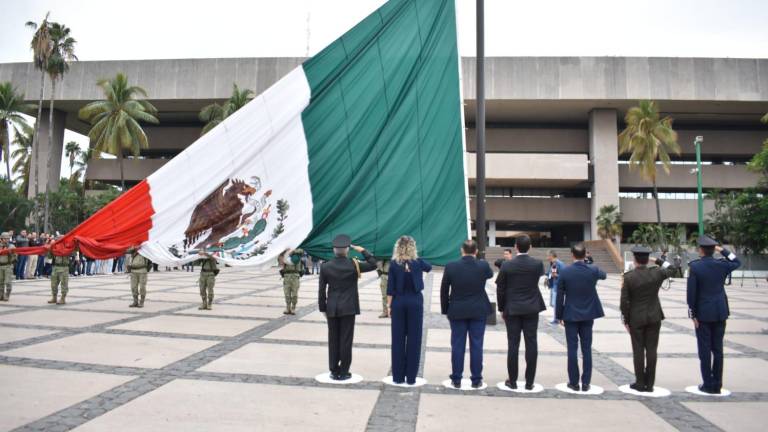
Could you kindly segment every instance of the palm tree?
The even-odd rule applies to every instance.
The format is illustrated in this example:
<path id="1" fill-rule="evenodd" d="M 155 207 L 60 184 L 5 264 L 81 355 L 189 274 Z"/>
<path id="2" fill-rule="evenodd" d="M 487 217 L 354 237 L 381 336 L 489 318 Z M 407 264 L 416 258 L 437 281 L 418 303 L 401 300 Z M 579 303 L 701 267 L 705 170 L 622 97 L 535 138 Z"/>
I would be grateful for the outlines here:
<path id="1" fill-rule="evenodd" d="M 20 182 L 19 189 L 25 197 L 28 195 L 29 187 L 33 140 L 34 129 L 27 124 L 23 124 L 16 134 L 13 143 L 16 147 L 11 156 L 15 161 L 13 167 L 13 172 L 17 174 L 17 178 L 13 181 Z"/>
<path id="2" fill-rule="evenodd" d="M 214 103 L 204 107 L 199 114 L 199 119 L 206 123 L 201 132 L 201 136 L 208 132 L 220 123 L 226 118 L 244 106 L 254 98 L 254 92 L 249 89 L 240 90 L 237 84 L 233 84 L 233 92 L 229 99 L 223 104 Z"/>
<path id="3" fill-rule="evenodd" d="M 70 175 L 70 184 L 74 184 L 82 179 L 83 185 L 83 189 L 85 192 L 86 180 L 85 181 L 87 167 L 91 159 L 99 159 L 99 153 L 89 146 L 85 151 L 79 151 L 76 159 L 74 162 L 74 166 L 78 168 Z"/>
<path id="4" fill-rule="evenodd" d="M 7 180 L 11 181 L 11 156 L 10 145 L 12 140 L 11 135 L 14 130 L 18 133 L 23 127 L 28 126 L 21 113 L 30 112 L 34 109 L 34 105 L 25 103 L 23 94 L 16 93 L 10 82 L 0 83 L 0 159 L 5 159 Z"/>
<path id="5" fill-rule="evenodd" d="M 598 227 L 598 234 L 601 239 L 608 239 L 612 241 L 615 241 L 617 237 L 621 235 L 622 231 L 622 215 L 619 211 L 617 205 L 606 205 L 599 208 L 599 213 L 596 218 L 596 222 Z"/>
<path id="6" fill-rule="evenodd" d="M 37 161 L 39 156 L 38 135 L 44 97 L 45 76 L 51 51 L 50 24 L 48 18 L 50 13 L 49 11 L 39 25 L 32 21 L 27 21 L 26 26 L 35 31 L 30 46 L 33 53 L 33 62 L 36 69 L 40 70 L 41 75 L 40 80 L 40 92 L 38 109 L 33 137 L 32 147 L 34 150 L 34 159 Z M 34 178 L 35 186 L 34 191 L 36 197 L 39 192 L 39 174 L 37 168 L 37 162 L 34 171 Z M 39 220 L 35 216 L 35 229 L 39 232 Z M 35 214 L 37 215 L 36 207 Z M 35 200 L 35 207 L 37 205 Z"/>
<path id="7" fill-rule="evenodd" d="M 76 159 L 81 152 L 78 143 L 74 141 L 68 141 L 65 146 L 65 156 L 69 157 L 70 175 L 70 179 L 73 174 L 73 168 L 75 164 Z"/>
<path id="8" fill-rule="evenodd" d="M 54 128 L 53 124 L 54 102 L 56 81 L 62 79 L 65 74 L 69 71 L 69 62 L 78 60 L 74 53 L 74 47 L 76 40 L 70 36 L 70 29 L 63 24 L 52 22 L 50 25 L 50 53 L 47 65 L 46 70 L 51 82 L 51 90 L 49 110 L 49 123 L 48 127 L 49 135 L 49 149 L 46 164 L 46 172 L 50 173 L 52 159 L 53 133 Z M 47 232 L 49 229 L 49 206 L 50 204 L 49 195 L 50 180 L 46 183 L 45 192 L 44 226 Z"/>
<path id="9" fill-rule="evenodd" d="M 662 228 L 660 206 L 656 181 L 657 177 L 657 161 L 661 160 L 664 171 L 669 175 L 670 153 L 680 155 L 680 148 L 677 142 L 677 134 L 672 128 L 672 118 L 668 116 L 661 118 L 655 101 L 644 100 L 639 102 L 639 106 L 630 108 L 625 117 L 626 127 L 618 136 L 620 154 L 631 153 L 629 161 L 630 170 L 637 168 L 640 172 L 641 177 L 652 183 L 654 200 L 656 205 L 657 221 L 660 231 Z"/>
<path id="10" fill-rule="evenodd" d="M 97 84 L 104 92 L 106 100 L 91 102 L 79 111 L 79 117 L 91 123 L 92 127 L 89 133 L 91 144 L 97 151 L 116 155 L 119 159 L 122 191 L 125 191 L 125 186 L 123 166 L 123 154 L 125 150 L 129 150 L 134 157 L 139 155 L 140 149 L 148 147 L 148 141 L 145 133 L 139 124 L 139 121 L 155 124 L 159 123 L 157 116 L 157 109 L 147 101 L 139 98 L 148 96 L 143 88 L 136 86 L 129 86 L 127 77 L 122 73 L 118 73 L 115 78 L 108 80 L 100 80 Z"/>

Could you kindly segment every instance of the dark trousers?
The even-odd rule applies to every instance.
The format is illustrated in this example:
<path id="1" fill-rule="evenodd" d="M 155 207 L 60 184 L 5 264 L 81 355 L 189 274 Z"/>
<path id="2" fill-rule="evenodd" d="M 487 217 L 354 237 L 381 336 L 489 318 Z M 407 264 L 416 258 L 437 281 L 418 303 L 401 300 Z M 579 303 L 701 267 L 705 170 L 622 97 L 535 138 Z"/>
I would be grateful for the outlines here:
<path id="1" fill-rule="evenodd" d="M 329 367 L 330 372 L 334 374 L 341 375 L 348 373 L 352 360 L 352 349 L 354 333 L 355 315 L 337 317 L 327 317 L 328 329 Z"/>
<path id="2" fill-rule="evenodd" d="M 25 255 L 19 255 L 18 258 L 16 268 L 16 279 L 25 279 L 25 273 L 27 261 L 28 257 Z"/>
<path id="3" fill-rule="evenodd" d="M 45 262 L 45 255 L 39 255 L 37 261 L 35 273 L 35 277 L 40 277 L 44 276 Z"/>
<path id="4" fill-rule="evenodd" d="M 700 322 L 696 332 L 700 367 L 704 388 L 711 390 L 720 390 L 722 386 L 723 362 L 723 342 L 726 325 L 726 321 L 718 322 Z"/>
<path id="5" fill-rule="evenodd" d="M 421 351 L 423 316 L 423 297 L 421 293 L 409 293 L 394 296 L 392 302 L 391 330 L 392 340 L 392 366 L 393 382 L 402 383 L 405 379 L 410 384 L 414 384 L 418 371 Z"/>
<path id="6" fill-rule="evenodd" d="M 637 327 L 630 327 L 630 332 L 633 354 L 634 370 L 637 384 L 650 387 L 654 387 L 657 359 L 657 350 L 661 326 L 661 322 L 657 322 Z"/>
<path id="7" fill-rule="evenodd" d="M 464 359 L 467 337 L 469 337 L 471 379 L 474 384 L 482 381 L 483 358 L 483 343 L 486 321 L 486 317 L 478 319 L 467 319 L 449 320 L 451 329 L 451 351 L 452 373 L 449 378 L 454 381 L 461 381 L 464 369 Z"/>
<path id="8" fill-rule="evenodd" d="M 525 343 L 525 357 L 526 365 L 525 378 L 526 384 L 533 384 L 536 372 L 538 351 L 537 344 L 537 332 L 539 317 L 539 313 L 534 314 L 510 316 L 504 316 L 507 333 L 508 348 L 507 363 L 508 376 L 511 383 L 516 383 L 518 375 L 518 358 L 520 341 L 522 332 Z"/>
<path id="9" fill-rule="evenodd" d="M 578 348 L 581 344 L 581 349 L 583 361 L 583 371 L 581 375 L 581 383 L 585 385 L 589 385 L 591 381 L 592 365 L 592 328 L 595 320 L 589 320 L 585 321 L 565 321 L 565 330 L 567 345 L 568 368 L 569 384 L 575 385 L 579 384 Z"/>

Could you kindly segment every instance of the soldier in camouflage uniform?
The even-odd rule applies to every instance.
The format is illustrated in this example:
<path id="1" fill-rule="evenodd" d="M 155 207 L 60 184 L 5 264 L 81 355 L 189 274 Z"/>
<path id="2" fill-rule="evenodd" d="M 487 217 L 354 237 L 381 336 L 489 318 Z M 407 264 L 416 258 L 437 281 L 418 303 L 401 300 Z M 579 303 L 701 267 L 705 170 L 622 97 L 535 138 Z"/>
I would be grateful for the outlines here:
<path id="1" fill-rule="evenodd" d="M 70 257 L 69 255 L 63 256 L 55 255 L 52 250 L 48 252 L 48 256 L 51 260 L 52 269 L 51 272 L 51 286 L 52 298 L 47 302 L 50 304 L 57 304 L 62 305 L 66 304 L 66 298 L 68 291 L 69 267 Z M 61 289 L 61 296 L 57 303 L 57 296 L 60 285 Z"/>
<path id="2" fill-rule="evenodd" d="M 389 318 L 389 314 L 387 296 L 388 272 L 389 271 L 390 261 L 389 259 L 385 259 L 378 262 L 377 268 L 377 272 L 379 276 L 380 280 L 380 287 L 382 298 L 382 313 L 378 318 Z"/>
<path id="3" fill-rule="evenodd" d="M 3 232 L 0 236 L 0 250 L 8 250 L 8 253 L 0 255 L 0 301 L 8 301 L 12 290 L 13 272 L 14 264 L 16 263 L 17 257 L 13 250 L 14 246 L 10 244 L 10 234 L 7 232 Z"/>
<path id="4" fill-rule="evenodd" d="M 130 254 L 127 265 L 127 271 L 130 275 L 130 281 L 133 303 L 128 306 L 143 308 L 146 295 L 146 287 L 148 270 L 151 264 L 150 261 L 138 253 L 138 247 L 134 247 L 127 250 Z"/>
<path id="5" fill-rule="evenodd" d="M 283 313 L 289 315 L 295 315 L 295 310 L 298 299 L 298 294 L 300 286 L 300 278 L 303 273 L 301 258 L 303 254 L 303 249 L 297 249 L 293 250 L 287 249 L 283 253 L 278 256 L 278 263 L 281 269 L 280 272 L 283 279 L 283 285 L 286 305 L 286 309 Z M 287 262 L 285 258 L 286 254 L 289 258 Z"/>
<path id="6" fill-rule="evenodd" d="M 219 271 L 216 260 L 211 255 L 204 251 L 199 252 L 201 258 L 197 261 L 201 268 L 199 283 L 200 294 L 202 299 L 202 303 L 198 310 L 211 310 L 214 296 L 214 292 L 215 278 Z"/>

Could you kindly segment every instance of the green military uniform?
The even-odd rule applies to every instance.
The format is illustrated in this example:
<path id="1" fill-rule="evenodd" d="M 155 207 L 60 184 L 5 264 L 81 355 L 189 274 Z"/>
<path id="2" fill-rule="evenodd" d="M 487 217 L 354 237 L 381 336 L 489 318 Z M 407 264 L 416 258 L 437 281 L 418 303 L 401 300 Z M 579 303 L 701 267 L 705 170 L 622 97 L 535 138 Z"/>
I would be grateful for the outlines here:
<path id="1" fill-rule="evenodd" d="M 216 260 L 211 257 L 200 259 L 198 262 L 201 266 L 201 270 L 200 274 L 199 283 L 200 294 L 202 299 L 202 304 L 199 308 L 199 310 L 211 310 L 214 296 L 214 292 L 215 278 L 219 271 Z"/>
<path id="2" fill-rule="evenodd" d="M 283 261 L 282 275 L 283 277 L 283 284 L 286 307 L 284 314 L 294 315 L 296 306 L 298 299 L 298 294 L 300 286 L 300 278 L 302 274 L 302 267 L 301 256 L 304 250 L 298 249 L 292 252 L 287 262 Z"/>
<path id="3" fill-rule="evenodd" d="M 135 251 L 129 258 L 127 268 L 130 275 L 131 293 L 132 291 L 133 303 L 128 307 L 143 307 L 146 296 L 146 288 L 148 269 L 150 261 Z"/>
<path id="4" fill-rule="evenodd" d="M 9 248 L 8 241 L 11 236 L 7 233 L 2 233 L 2 243 L 0 243 L 0 250 L 5 249 L 10 249 L 9 253 L 0 255 L 0 301 L 8 301 L 12 290 L 13 272 L 14 265 L 17 259 L 16 255 L 13 251 L 13 247 Z"/>
<path id="5" fill-rule="evenodd" d="M 383 318 L 388 318 L 389 316 L 387 297 L 388 273 L 390 265 L 390 260 L 386 259 L 379 262 L 377 266 L 377 272 L 380 278 L 380 287 L 382 298 L 382 314 L 378 317 Z"/>
<path id="6" fill-rule="evenodd" d="M 50 251 L 48 255 L 52 262 L 51 285 L 52 299 L 47 302 L 50 304 L 66 304 L 65 300 L 68 292 L 69 264 L 69 256 L 59 256 L 55 255 Z M 57 296 L 59 289 L 59 285 L 61 289 L 61 298 L 57 303 Z"/>

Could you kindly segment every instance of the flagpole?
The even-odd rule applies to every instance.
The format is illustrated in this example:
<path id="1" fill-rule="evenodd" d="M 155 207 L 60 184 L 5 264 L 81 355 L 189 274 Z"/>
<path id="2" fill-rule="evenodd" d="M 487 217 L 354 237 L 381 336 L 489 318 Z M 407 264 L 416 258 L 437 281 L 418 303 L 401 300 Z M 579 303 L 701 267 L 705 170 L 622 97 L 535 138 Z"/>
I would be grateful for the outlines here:
<path id="1" fill-rule="evenodd" d="M 478 254 L 481 258 L 485 258 L 486 240 L 486 226 L 485 203 L 486 199 L 485 188 L 485 103 L 484 80 L 484 0 L 477 0 L 476 5 L 476 41 L 477 45 L 476 60 L 476 132 L 477 136 L 476 143 L 476 229 L 478 249 Z"/>

